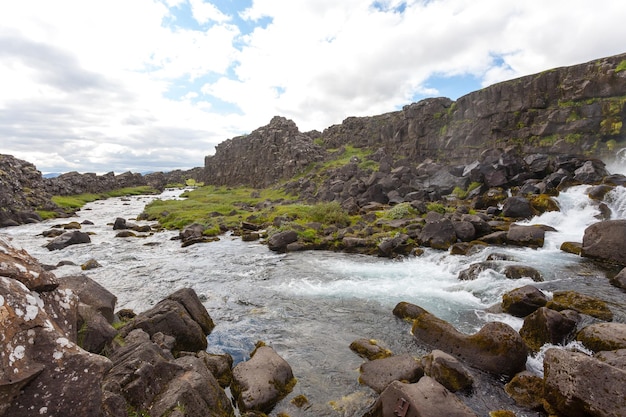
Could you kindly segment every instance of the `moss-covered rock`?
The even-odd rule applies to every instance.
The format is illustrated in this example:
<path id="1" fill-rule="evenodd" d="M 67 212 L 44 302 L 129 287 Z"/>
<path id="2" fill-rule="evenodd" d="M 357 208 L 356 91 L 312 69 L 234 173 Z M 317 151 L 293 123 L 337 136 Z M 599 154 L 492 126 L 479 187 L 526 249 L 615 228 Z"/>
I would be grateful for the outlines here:
<path id="1" fill-rule="evenodd" d="M 604 351 L 611 351 L 621 349 L 626 349 L 626 324 L 620 323 L 596 323 L 585 327 L 577 334 L 576 339 L 588 348 L 595 352 Z"/>
<path id="2" fill-rule="evenodd" d="M 602 320 L 609 321 L 613 320 L 613 313 L 608 307 L 605 301 L 597 298 L 586 295 L 573 291 L 558 291 L 553 293 L 553 299 L 546 304 L 548 308 L 559 311 L 570 309 Z"/>
<path id="3" fill-rule="evenodd" d="M 546 343 L 555 344 L 564 344 L 575 329 L 576 325 L 575 321 L 568 318 L 556 311 L 541 307 L 525 318 L 524 323 L 519 332 L 526 345 L 534 352 L 538 352 L 541 347 Z"/>

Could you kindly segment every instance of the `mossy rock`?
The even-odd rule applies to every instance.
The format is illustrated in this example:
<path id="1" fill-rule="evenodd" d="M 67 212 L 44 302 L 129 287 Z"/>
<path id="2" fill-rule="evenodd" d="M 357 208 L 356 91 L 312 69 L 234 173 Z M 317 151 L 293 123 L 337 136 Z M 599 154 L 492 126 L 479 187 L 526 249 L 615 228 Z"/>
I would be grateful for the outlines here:
<path id="1" fill-rule="evenodd" d="M 510 382 L 505 385 L 505 392 L 515 401 L 517 405 L 525 408 L 538 410 L 542 409 L 543 399 L 543 380 L 542 378 L 527 371 L 523 371 L 516 375 Z"/>
<path id="2" fill-rule="evenodd" d="M 563 242 L 560 247 L 560 250 L 569 253 L 574 254 L 580 256 L 582 252 L 582 244 L 578 242 Z"/>
<path id="3" fill-rule="evenodd" d="M 620 323 L 595 323 L 584 328 L 579 332 L 576 338 L 579 341 L 586 347 L 596 352 L 603 351 L 614 351 L 620 349 L 626 349 L 626 324 Z"/>
<path id="4" fill-rule="evenodd" d="M 553 299 L 546 304 L 548 308 L 558 311 L 569 309 L 606 321 L 612 321 L 613 317 L 613 314 L 604 301 L 600 299 L 582 294 L 574 291 L 558 291 L 553 294 Z"/>
<path id="5" fill-rule="evenodd" d="M 528 197 L 532 208 L 538 213 L 541 213 L 553 211 L 561 211 L 557 203 L 550 195 L 546 194 L 540 194 L 538 195 L 533 195 Z"/>

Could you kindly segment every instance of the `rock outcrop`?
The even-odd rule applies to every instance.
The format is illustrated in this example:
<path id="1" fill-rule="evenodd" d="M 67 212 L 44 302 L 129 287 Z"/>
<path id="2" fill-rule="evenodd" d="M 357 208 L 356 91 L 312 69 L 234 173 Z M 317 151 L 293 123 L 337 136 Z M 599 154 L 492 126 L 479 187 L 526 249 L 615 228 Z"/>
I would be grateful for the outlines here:
<path id="1" fill-rule="evenodd" d="M 349 145 L 365 149 L 380 150 L 388 162 L 403 160 L 415 165 L 430 160 L 449 166 L 469 163 L 482 158 L 485 150 L 515 148 L 524 155 L 543 154 L 549 155 L 574 154 L 602 157 L 614 156 L 615 146 L 623 142 L 624 98 L 626 94 L 626 71 L 620 70 L 620 65 L 626 58 L 626 54 L 599 59 L 583 64 L 555 69 L 496 84 L 463 96 L 455 102 L 446 98 L 430 98 L 406 106 L 400 111 L 369 117 L 351 117 L 317 135 L 300 133 L 294 123 L 276 116 L 270 123 L 246 136 L 234 138 L 217 146 L 215 155 L 205 158 L 204 181 L 212 184 L 266 186 L 300 173 L 311 163 L 328 157 L 328 153 L 313 143 L 312 138 L 326 149 L 337 149 Z M 518 161 L 512 160 L 502 168 L 483 166 L 480 171 L 490 186 L 502 186 L 506 181 L 507 170 L 514 169 Z M 576 168 L 575 181 L 596 182 L 603 172 L 592 162 Z M 530 160 L 537 174 L 555 163 L 553 158 Z"/>

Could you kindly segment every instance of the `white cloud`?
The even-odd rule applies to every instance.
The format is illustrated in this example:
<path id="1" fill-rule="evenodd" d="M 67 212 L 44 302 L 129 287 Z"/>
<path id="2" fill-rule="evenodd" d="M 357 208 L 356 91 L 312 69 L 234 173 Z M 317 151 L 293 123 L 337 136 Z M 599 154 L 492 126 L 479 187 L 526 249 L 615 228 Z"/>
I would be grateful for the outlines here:
<path id="1" fill-rule="evenodd" d="M 440 95 L 434 78 L 472 75 L 487 85 L 510 78 L 624 52 L 626 2 L 604 1 L 600 4 L 579 0 L 528 1 L 496 0 L 344 0 L 302 0 L 296 1 L 254 0 L 248 10 L 227 11 L 206 0 L 94 0 L 87 2 L 79 0 L 0 2 L 0 135 L 4 152 L 35 162 L 41 170 L 117 171 L 131 169 L 165 169 L 198 166 L 218 142 L 259 127 L 278 114 L 294 119 L 301 130 L 322 129 L 353 115 L 369 115 L 392 111 L 420 96 Z M 221 102 L 230 103 L 239 111 L 231 113 Z M 180 14 L 192 11 L 186 21 Z M 198 23 L 184 28 L 185 21 Z"/>

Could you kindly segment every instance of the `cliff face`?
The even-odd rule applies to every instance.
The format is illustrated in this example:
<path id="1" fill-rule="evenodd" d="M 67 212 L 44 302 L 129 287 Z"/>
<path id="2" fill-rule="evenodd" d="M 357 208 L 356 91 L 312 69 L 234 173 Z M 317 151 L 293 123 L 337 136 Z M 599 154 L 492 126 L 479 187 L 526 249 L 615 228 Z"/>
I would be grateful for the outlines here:
<path id="1" fill-rule="evenodd" d="M 247 185 L 255 187 L 265 187 L 275 183 L 279 179 L 288 178 L 301 171 L 311 163 L 323 159 L 324 150 L 319 146 L 314 144 L 311 137 L 300 132 L 294 122 L 283 117 L 274 117 L 269 124 L 254 131 L 248 135 L 233 138 L 219 144 L 216 148 L 216 155 L 205 157 L 205 172 L 203 180 L 211 184 L 220 185 Z"/>
<path id="2" fill-rule="evenodd" d="M 350 117 L 341 124 L 327 127 L 316 142 L 329 149 L 349 144 L 358 147 L 381 149 L 395 160 L 405 160 L 417 164 L 429 159 L 446 164 L 464 164 L 477 159 L 487 149 L 513 147 L 522 153 L 577 154 L 602 158 L 613 156 L 620 147 L 626 146 L 623 123 L 626 116 L 626 53 L 570 67 L 563 67 L 497 84 L 461 97 L 455 102 L 446 98 L 434 98 L 407 105 L 400 111 L 369 117 Z M 293 122 L 276 117 L 269 125 L 257 130 L 248 136 L 235 138 L 218 145 L 215 155 L 205 158 L 205 181 L 212 184 L 229 185 L 245 184 L 254 186 L 269 185 L 280 179 L 286 179 L 322 156 L 309 137 L 298 132 Z M 296 151 L 287 148 L 299 142 L 309 151 Z M 284 127 L 276 128 L 276 121 L 280 119 Z"/>

